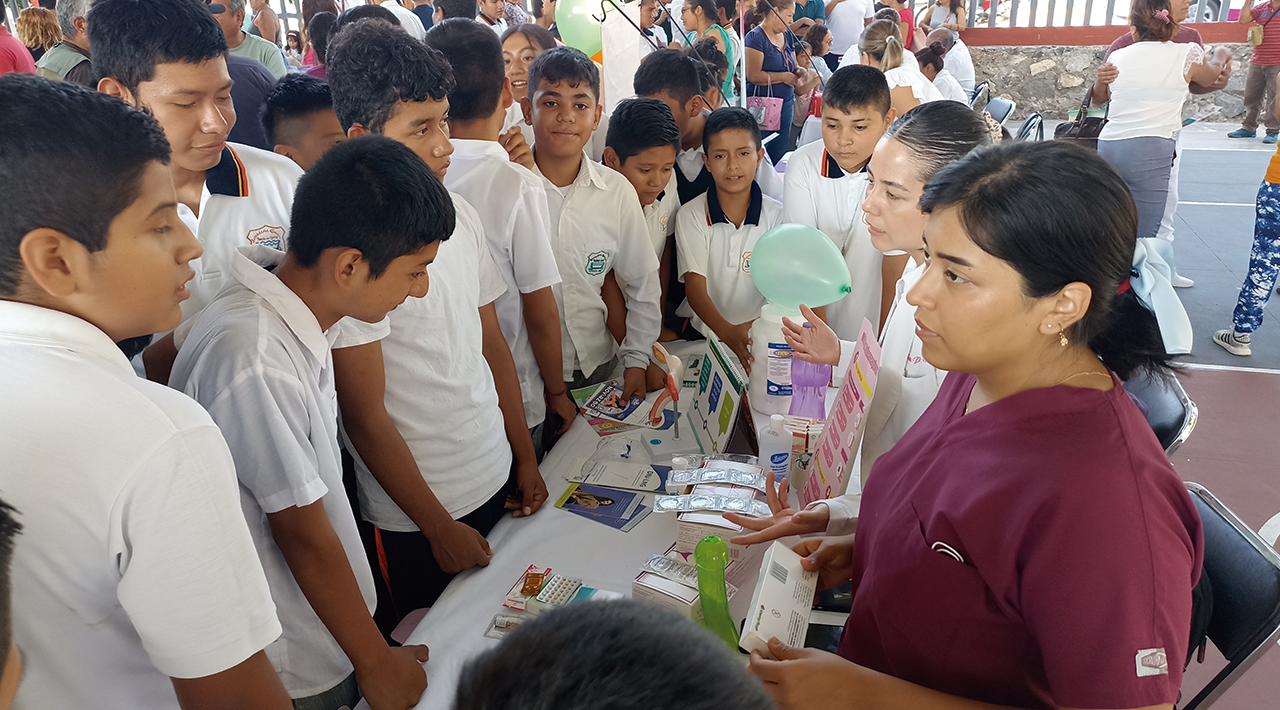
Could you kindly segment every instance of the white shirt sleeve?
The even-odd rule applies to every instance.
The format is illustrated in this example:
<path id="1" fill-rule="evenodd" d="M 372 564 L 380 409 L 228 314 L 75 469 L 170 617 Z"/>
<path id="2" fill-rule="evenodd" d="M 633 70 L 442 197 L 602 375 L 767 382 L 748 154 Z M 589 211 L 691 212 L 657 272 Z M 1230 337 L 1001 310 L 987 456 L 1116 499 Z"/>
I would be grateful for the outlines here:
<path id="1" fill-rule="evenodd" d="M 151 661 L 159 671 L 173 678 L 203 678 L 232 668 L 273 642 L 282 632 L 269 589 L 241 509 L 234 465 L 226 443 L 216 427 L 208 426 L 180 432 L 154 451 L 118 498 L 112 515 L 113 527 L 109 552 L 111 561 L 119 567 L 118 599 L 134 626 Z"/>
<path id="2" fill-rule="evenodd" d="M 479 278 L 479 302 L 476 307 L 481 307 L 492 303 L 507 290 L 505 282 L 492 257 L 486 240 L 482 238 L 478 242 L 479 260 L 478 274 Z"/>
<path id="3" fill-rule="evenodd" d="M 614 273 L 626 283 L 626 336 L 618 349 L 625 368 L 647 367 L 651 357 L 652 346 L 660 334 L 662 317 L 659 263 L 655 254 L 645 218 L 634 190 L 629 183 L 621 183 L 626 185 L 619 212 L 618 253 L 613 264 Z"/>
<path id="4" fill-rule="evenodd" d="M 677 215 L 675 233 L 678 264 L 678 280 L 683 283 L 688 272 L 705 276 L 708 270 L 709 252 L 709 236 L 706 225 L 704 197 L 699 197 L 683 208 Z"/>
<path id="5" fill-rule="evenodd" d="M 389 315 L 376 323 L 369 323 L 350 317 L 345 317 L 332 327 L 340 329 L 334 342 L 333 350 L 363 345 L 382 340 L 391 333 L 390 319 Z"/>
<path id="6" fill-rule="evenodd" d="M 799 164 L 798 160 L 794 166 L 790 165 L 784 176 L 783 223 L 795 223 L 817 228 L 818 224 L 817 206 L 813 196 L 813 181 L 816 176 L 807 164 Z M 796 161 L 796 156 L 793 152 L 792 160 Z"/>
<path id="7" fill-rule="evenodd" d="M 848 494 L 831 499 L 815 502 L 806 507 L 806 511 L 820 505 L 824 505 L 828 508 L 829 520 L 825 533 L 830 536 L 847 535 L 855 532 L 860 509 L 861 492 L 856 494 Z"/>
<path id="8" fill-rule="evenodd" d="M 1205 53 L 1203 49 L 1200 45 L 1193 43 L 1187 43 L 1188 51 L 1183 69 L 1183 75 L 1186 76 L 1190 71 L 1192 66 L 1203 63 L 1205 58 Z"/>
<path id="9" fill-rule="evenodd" d="M 561 279 L 550 240 L 550 220 L 545 191 L 533 185 L 524 185 L 518 198 L 515 202 L 507 229 L 511 236 L 511 262 L 517 287 L 521 294 L 528 294 L 560 283 Z"/>
<path id="10" fill-rule="evenodd" d="M 785 194 L 783 180 L 766 154 L 761 160 L 757 170 L 755 179 L 763 194 L 780 202 L 784 202 Z"/>

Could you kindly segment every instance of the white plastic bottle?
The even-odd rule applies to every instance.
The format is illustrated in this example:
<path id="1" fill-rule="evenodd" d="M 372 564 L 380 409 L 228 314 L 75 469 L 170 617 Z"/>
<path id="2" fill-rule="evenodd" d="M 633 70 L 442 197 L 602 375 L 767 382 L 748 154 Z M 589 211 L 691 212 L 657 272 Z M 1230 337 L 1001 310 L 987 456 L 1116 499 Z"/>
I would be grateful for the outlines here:
<path id="1" fill-rule="evenodd" d="M 792 392 L 791 377 L 791 363 L 792 351 L 783 337 L 783 316 L 799 324 L 807 322 L 798 309 L 793 309 L 767 302 L 762 308 L 761 315 L 752 325 L 750 335 L 752 341 L 751 352 L 754 361 L 749 379 L 749 398 L 752 408 L 764 414 L 785 414 L 789 412 Z"/>
<path id="2" fill-rule="evenodd" d="M 792 447 L 792 436 L 784 427 L 785 418 L 781 414 L 773 414 L 766 425 L 761 427 L 758 433 L 759 451 L 759 461 L 761 466 L 773 472 L 776 485 L 787 478 L 790 471 Z"/>

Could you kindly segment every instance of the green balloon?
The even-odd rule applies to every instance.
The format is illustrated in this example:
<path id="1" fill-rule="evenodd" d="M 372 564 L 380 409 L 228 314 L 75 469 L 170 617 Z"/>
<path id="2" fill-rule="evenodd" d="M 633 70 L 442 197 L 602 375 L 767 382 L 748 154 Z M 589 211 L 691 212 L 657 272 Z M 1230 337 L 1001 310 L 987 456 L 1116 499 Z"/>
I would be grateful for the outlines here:
<path id="1" fill-rule="evenodd" d="M 561 0 L 556 7 L 556 25 L 565 44 L 581 51 L 596 62 L 601 61 L 602 51 L 601 25 L 592 15 L 600 12 L 601 4 L 599 0 Z"/>
<path id="2" fill-rule="evenodd" d="M 729 609 L 725 573 L 729 557 L 727 544 L 718 536 L 710 535 L 699 542 L 695 549 L 695 559 L 697 570 L 699 595 L 703 617 L 700 625 L 715 633 L 732 649 L 738 650 L 739 637 Z"/>
<path id="3" fill-rule="evenodd" d="M 770 302 L 793 309 L 802 304 L 815 308 L 836 302 L 851 292 L 851 277 L 843 255 L 830 238 L 815 228 L 798 224 L 782 224 L 770 230 L 759 238 L 750 256 L 750 268 L 752 279 L 759 291 Z"/>

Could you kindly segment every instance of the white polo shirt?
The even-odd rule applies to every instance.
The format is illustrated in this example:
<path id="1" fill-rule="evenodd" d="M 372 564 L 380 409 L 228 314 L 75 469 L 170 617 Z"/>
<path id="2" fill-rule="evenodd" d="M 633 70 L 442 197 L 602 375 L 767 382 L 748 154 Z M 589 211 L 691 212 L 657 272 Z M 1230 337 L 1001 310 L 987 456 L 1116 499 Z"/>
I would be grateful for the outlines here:
<path id="1" fill-rule="evenodd" d="M 507 483 L 512 458 L 492 374 L 483 354 L 483 335 L 478 308 L 495 301 L 506 288 L 485 241 L 483 225 L 476 211 L 463 199 L 453 194 L 458 222 L 452 236 L 441 244 L 436 260 L 428 267 L 429 287 L 426 297 L 408 299 L 377 325 L 344 318 L 335 348 L 352 347 L 381 340 L 386 379 L 385 408 L 410 449 L 425 480 L 450 515 L 456 520 L 477 509 Z M 355 461 L 362 517 L 380 529 L 397 532 L 413 532 L 419 529 L 380 486 L 344 432 L 344 442 Z"/>
<path id="2" fill-rule="evenodd" d="M 968 104 L 970 97 L 969 93 L 965 91 L 958 81 L 945 67 L 935 78 L 933 81 L 934 86 L 939 90 L 945 100 L 950 100 Z"/>
<path id="3" fill-rule="evenodd" d="M 506 292 L 494 301 L 503 334 L 511 350 L 519 378 L 527 423 L 532 429 L 545 419 L 544 383 L 530 340 L 524 317 L 523 295 L 550 287 L 560 282 L 560 275 L 550 243 L 550 224 L 542 181 L 523 166 L 511 162 L 501 145 L 493 141 L 453 139 L 452 163 L 445 180 L 446 186 L 473 205 L 481 205 L 485 210 L 479 213 L 489 251 L 506 287 Z"/>
<path id="4" fill-rule="evenodd" d="M 339 329 L 322 330 L 309 307 L 271 272 L 283 259 L 284 253 L 264 247 L 244 247 L 231 259 L 228 287 L 207 307 L 190 332 L 174 363 L 170 385 L 188 394 L 207 409 L 227 439 L 239 477 L 242 506 L 278 610 L 284 633 L 265 650 L 292 698 L 307 697 L 335 687 L 353 671 L 352 665 L 305 598 L 273 537 L 266 515 L 322 501 L 328 520 L 340 540 L 370 614 L 376 603 L 373 580 L 344 488 L 338 442 L 337 410 L 330 347 Z"/>
<path id="5" fill-rule="evenodd" d="M 706 278 L 708 294 L 721 316 L 734 325 L 757 319 L 766 300 L 752 281 L 750 267 L 751 254 L 757 239 L 782 221 L 782 204 L 764 195 L 754 182 L 747 214 L 740 228 L 729 221 L 720 206 L 715 186 L 682 207 L 676 221 L 676 241 L 678 252 L 680 281 L 684 282 L 687 273 L 700 274 Z M 695 327 L 710 339 L 714 335 L 698 316 L 686 299 L 677 311 L 677 315 L 691 318 Z"/>
<path id="6" fill-rule="evenodd" d="M 827 308 L 828 323 L 841 339 L 856 341 L 864 317 L 869 320 L 875 328 L 879 323 L 882 293 L 882 253 L 872 245 L 862 211 L 867 184 L 865 170 L 852 174 L 844 172 L 833 157 L 828 154 L 822 141 L 815 141 L 797 149 L 788 160 L 785 184 L 786 190 L 782 222 L 802 224 L 816 228 L 831 238 L 844 255 L 851 276 L 852 292 Z"/>
<path id="7" fill-rule="evenodd" d="M 577 178 L 563 189 L 542 178 L 552 224 L 552 245 L 563 282 L 554 289 L 560 311 L 565 381 L 571 381 L 576 369 L 588 375 L 618 354 L 626 367 L 647 367 L 654 342 L 660 333 L 662 316 L 659 268 L 637 193 L 625 176 L 588 159 L 584 153 Z M 620 348 L 606 327 L 607 308 L 600 294 L 605 277 L 611 269 L 625 286 L 627 333 Z"/>
<path id="8" fill-rule="evenodd" d="M 677 155 L 676 170 L 679 174 L 677 180 L 681 189 L 682 203 L 687 203 L 692 197 L 705 191 L 713 182 L 710 172 L 705 166 L 703 158 L 705 154 L 704 148 L 700 145 L 693 149 L 683 150 Z M 760 160 L 755 177 L 755 181 L 765 195 L 779 202 L 783 201 L 784 195 L 783 177 L 777 173 L 767 154 Z M 695 194 L 689 194 L 689 184 L 694 186 Z"/>
<path id="9" fill-rule="evenodd" d="M 391 0 L 388 2 L 382 2 L 381 7 L 390 11 L 395 15 L 404 29 L 417 40 L 421 42 L 425 39 L 426 30 L 421 20 L 416 14 L 400 5 L 399 0 Z"/>
<path id="10" fill-rule="evenodd" d="M 680 207 L 676 178 L 673 174 L 667 186 L 651 204 L 642 207 L 649 233 L 656 255 L 660 261 L 667 242 L 667 238 L 674 234 L 676 221 L 675 219 Z"/>
<path id="11" fill-rule="evenodd" d="M 844 55 L 850 52 L 858 52 L 858 43 L 866 25 L 866 20 L 874 18 L 875 9 L 873 0 L 845 0 L 831 10 L 825 21 L 832 35 L 831 52 L 837 55 Z"/>
<path id="12" fill-rule="evenodd" d="M 15 708 L 178 709 L 170 677 L 201 678 L 230 669 L 264 648 L 281 633 L 271 596 L 240 508 L 233 463 L 222 436 L 205 410 L 181 393 L 136 376 L 118 347 L 96 326 L 65 313 L 13 301 L 0 301 L 0 385 L 6 406 L 0 407 L 0 497 L 15 508 L 23 530 L 16 538 L 11 576 L 14 639 L 25 655 Z"/>
<path id="13" fill-rule="evenodd" d="M 957 37 L 952 48 L 944 57 L 944 68 L 954 76 L 963 89 L 971 95 L 975 87 L 976 76 L 971 54 L 966 44 Z"/>
<path id="14" fill-rule="evenodd" d="M 508 26 L 505 17 L 493 22 L 489 21 L 483 14 L 477 13 L 476 18 L 477 22 L 491 29 L 500 37 L 504 33 Z"/>

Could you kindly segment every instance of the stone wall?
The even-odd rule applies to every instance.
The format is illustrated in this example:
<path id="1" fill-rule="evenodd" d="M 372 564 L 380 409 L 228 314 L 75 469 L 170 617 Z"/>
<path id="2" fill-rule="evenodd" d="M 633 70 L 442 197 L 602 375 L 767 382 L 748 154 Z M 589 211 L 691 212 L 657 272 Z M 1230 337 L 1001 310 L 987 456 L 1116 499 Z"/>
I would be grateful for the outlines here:
<path id="1" fill-rule="evenodd" d="M 993 96 L 1003 96 L 1017 103 L 1013 119 L 1019 120 L 1034 112 L 1042 113 L 1047 124 L 1067 118 L 1067 111 L 1077 109 L 1094 78 L 1106 50 L 1106 46 L 1053 46 L 979 47 L 970 47 L 978 82 L 989 80 Z M 1236 122 L 1244 114 L 1243 89 L 1251 48 L 1245 43 L 1224 45 L 1232 49 L 1234 57 L 1231 80 L 1224 90 L 1203 95 L 1192 95 L 1185 104 L 1184 117 L 1217 122 Z"/>

